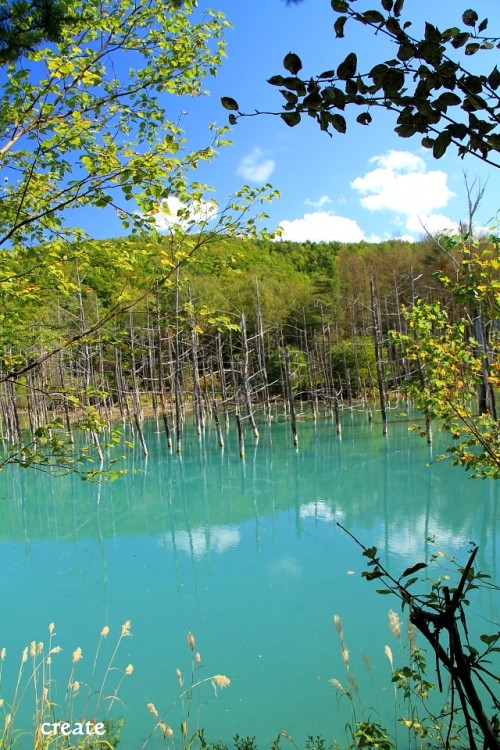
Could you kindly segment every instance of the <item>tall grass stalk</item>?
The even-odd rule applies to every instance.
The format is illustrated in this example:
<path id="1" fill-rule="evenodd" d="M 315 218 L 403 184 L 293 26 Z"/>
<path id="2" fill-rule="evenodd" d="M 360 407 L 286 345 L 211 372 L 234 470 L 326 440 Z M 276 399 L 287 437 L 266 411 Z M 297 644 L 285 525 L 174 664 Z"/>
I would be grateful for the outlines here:
<path id="1" fill-rule="evenodd" d="M 0 649 L 0 708 L 3 714 L 3 725 L 0 729 L 0 750 L 10 750 L 18 745 L 25 736 L 33 733 L 33 750 L 71 750 L 77 748 L 108 750 L 117 745 L 117 724 L 108 720 L 110 707 L 118 697 L 118 693 L 125 677 L 133 673 L 132 664 L 123 669 L 113 666 L 122 638 L 130 634 L 130 620 L 122 626 L 121 632 L 111 656 L 104 668 L 104 675 L 99 686 L 95 687 L 99 664 L 99 657 L 103 638 L 110 632 L 108 627 L 103 628 L 94 657 L 90 676 L 86 682 L 77 678 L 82 669 L 80 663 L 84 657 L 81 647 L 76 647 L 71 656 L 72 664 L 61 705 L 56 702 L 57 683 L 53 676 L 53 657 L 61 652 L 61 647 L 54 644 L 54 623 L 49 624 L 49 636 L 48 647 L 42 642 L 33 641 L 23 649 L 11 700 L 4 698 L 4 686 L 6 678 L 6 648 Z M 56 722 L 66 722 L 73 727 L 75 722 L 84 725 L 88 722 L 91 730 L 98 721 L 104 724 L 106 730 L 102 736 L 94 734 L 73 736 L 55 733 L 44 733 L 43 728 Z M 109 697 L 104 695 L 104 689 L 111 671 L 119 670 L 120 676 Z M 25 712 L 29 710 L 30 703 L 33 707 L 29 729 L 20 725 L 26 719 Z M 87 690 L 83 707 L 77 698 Z M 110 704 L 104 713 L 104 703 L 109 700 Z"/>
<path id="2" fill-rule="evenodd" d="M 198 674 L 202 667 L 202 661 L 200 653 L 195 650 L 195 637 L 190 631 L 187 636 L 187 643 L 191 653 L 190 676 L 189 685 L 174 698 L 160 715 L 154 703 L 147 703 L 147 709 L 157 721 L 139 750 L 146 748 L 155 733 L 160 732 L 162 738 L 167 745 L 175 748 L 179 747 L 183 750 L 191 750 L 196 746 L 202 748 L 206 746 L 200 721 L 200 687 L 210 684 L 217 697 L 218 691 L 230 685 L 230 679 L 223 674 L 216 674 L 199 679 Z M 167 716 L 174 706 L 180 703 L 181 707 L 181 716 L 179 736 L 180 740 L 180 746 L 177 741 L 177 737 L 171 724 L 166 721 Z M 184 676 L 178 667 L 176 673 L 177 680 L 180 687 L 184 687 Z M 195 702 L 198 711 L 193 729 L 191 710 Z M 195 693 L 197 700 L 192 700 Z"/>

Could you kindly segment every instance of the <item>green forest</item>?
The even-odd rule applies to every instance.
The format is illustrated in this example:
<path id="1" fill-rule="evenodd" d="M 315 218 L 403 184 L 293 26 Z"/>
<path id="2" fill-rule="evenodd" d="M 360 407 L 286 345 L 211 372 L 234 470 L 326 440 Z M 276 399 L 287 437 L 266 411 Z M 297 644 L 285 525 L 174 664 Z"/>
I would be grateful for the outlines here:
<path id="1" fill-rule="evenodd" d="M 461 314 L 439 277 L 453 272 L 452 258 L 432 238 L 415 244 L 393 240 L 378 244 L 307 243 L 215 237 L 188 239 L 198 248 L 179 265 L 171 236 L 153 242 L 136 237 L 82 244 L 62 261 L 66 290 L 54 289 L 43 262 L 29 261 L 10 251 L 2 251 L 2 273 L 17 280 L 15 288 L 2 295 L 2 375 L 15 368 L 25 373 L 15 382 L 2 383 L 2 432 L 12 444 L 23 441 L 23 428 L 29 428 L 32 437 L 52 420 L 64 418 L 68 431 L 74 422 L 92 416 L 100 430 L 118 418 L 134 422 L 139 430 L 145 415 L 163 415 L 169 441 L 173 431 L 180 441 L 184 410 L 194 411 L 199 428 L 213 408 L 250 415 L 259 406 L 269 419 L 270 403 L 309 402 L 311 416 L 342 404 L 364 403 L 377 397 L 377 356 L 386 394 L 397 393 L 416 373 L 401 347 L 389 339 L 389 331 L 408 332 L 402 309 L 418 300 L 430 303 L 441 302 L 456 318 Z M 175 268 L 167 283 L 160 283 L 163 265 Z M 133 306 L 116 314 L 116 304 L 134 301 Z M 48 250 L 41 246 L 32 255 L 45 258 Z M 492 247 L 484 240 L 482 253 Z"/>

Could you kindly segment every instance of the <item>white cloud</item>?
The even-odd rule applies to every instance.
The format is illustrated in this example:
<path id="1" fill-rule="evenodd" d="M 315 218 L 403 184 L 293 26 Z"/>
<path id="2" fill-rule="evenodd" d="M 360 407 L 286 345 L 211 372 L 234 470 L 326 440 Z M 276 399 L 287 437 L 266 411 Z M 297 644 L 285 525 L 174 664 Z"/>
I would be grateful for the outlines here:
<path id="1" fill-rule="evenodd" d="M 359 194 L 361 205 L 369 211 L 388 211 L 395 215 L 395 223 L 411 232 L 424 233 L 423 223 L 430 233 L 458 230 L 457 224 L 448 217 L 434 211 L 446 206 L 454 194 L 447 185 L 448 175 L 440 170 L 428 171 L 425 161 L 419 156 L 407 151 L 391 150 L 385 154 L 372 157 L 369 163 L 376 166 L 351 182 L 349 186 Z M 405 235 L 405 239 L 409 239 L 409 235 Z"/>
<path id="2" fill-rule="evenodd" d="M 356 242 L 362 241 L 365 237 L 363 232 L 356 221 L 324 211 L 307 213 L 301 218 L 290 220 L 284 220 L 279 224 L 283 231 L 282 239 L 300 242 L 308 241 L 317 242 L 325 241 Z"/>
<path id="3" fill-rule="evenodd" d="M 275 161 L 269 158 L 265 158 L 264 154 L 260 148 L 254 147 L 252 151 L 240 161 L 237 171 L 238 175 L 251 182 L 262 183 L 267 180 L 275 169 Z"/>
<path id="4" fill-rule="evenodd" d="M 466 528 L 451 531 L 442 524 L 439 518 L 429 517 L 423 513 L 416 518 L 408 520 L 402 518 L 396 523 L 392 523 L 384 532 L 384 536 L 374 540 L 378 548 L 387 548 L 392 554 L 404 556 L 412 560 L 417 556 L 422 554 L 422 540 L 428 538 L 430 533 L 434 538 L 437 548 L 447 548 L 449 551 L 463 547 L 466 543 L 468 532 Z"/>
<path id="5" fill-rule="evenodd" d="M 239 545 L 241 538 L 240 532 L 238 528 L 234 526 L 213 526 L 206 528 L 198 527 L 193 529 L 189 532 L 183 530 L 179 530 L 174 533 L 174 542 L 167 533 L 162 539 L 162 543 L 169 547 L 173 546 L 198 558 L 202 557 L 210 551 L 214 551 L 220 554 Z"/>
<path id="6" fill-rule="evenodd" d="M 351 187 L 361 195 L 361 203 L 363 207 L 371 211 L 387 210 L 404 215 L 430 215 L 433 209 L 445 207 L 454 194 L 447 186 L 448 175 L 444 172 L 437 170 L 426 172 L 403 172 L 390 168 L 377 168 L 351 182 Z"/>
<path id="7" fill-rule="evenodd" d="M 172 195 L 166 199 L 162 200 L 158 212 L 154 215 L 156 226 L 159 231 L 168 231 L 175 225 L 180 225 L 184 230 L 193 225 L 199 226 L 204 224 L 215 216 L 218 208 L 217 204 L 214 200 L 206 201 L 198 201 L 188 206 Z"/>
<path id="8" fill-rule="evenodd" d="M 426 232 L 432 234 L 445 233 L 450 234 L 459 233 L 459 224 L 448 217 L 441 214 L 432 214 L 428 216 L 409 216 L 406 223 L 406 227 L 409 231 L 423 234 Z"/>
<path id="9" fill-rule="evenodd" d="M 300 518 L 307 518 L 311 517 L 317 520 L 321 520 L 327 522 L 333 522 L 336 520 L 342 520 L 343 514 L 342 512 L 338 513 L 334 512 L 330 507 L 327 502 L 320 500 L 316 500 L 300 506 Z"/>
<path id="10" fill-rule="evenodd" d="M 407 151 L 388 150 L 387 154 L 372 157 L 368 162 L 374 163 L 383 168 L 398 171 L 408 170 L 409 171 L 425 171 L 425 161 L 420 157 Z"/>
<path id="11" fill-rule="evenodd" d="M 304 204 L 312 207 L 318 209 L 322 208 L 326 205 L 332 203 L 332 199 L 327 195 L 323 195 L 316 201 L 309 199 L 304 200 Z"/>

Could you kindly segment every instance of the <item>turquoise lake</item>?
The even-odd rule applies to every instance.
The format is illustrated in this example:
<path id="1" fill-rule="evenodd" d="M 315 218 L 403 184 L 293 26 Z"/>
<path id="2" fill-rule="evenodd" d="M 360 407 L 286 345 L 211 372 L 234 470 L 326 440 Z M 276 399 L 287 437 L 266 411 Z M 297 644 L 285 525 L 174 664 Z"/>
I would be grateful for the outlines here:
<path id="1" fill-rule="evenodd" d="M 101 629 L 109 625 L 110 633 L 102 647 L 96 674 L 112 653 L 123 622 L 131 620 L 132 637 L 123 638 L 114 665 L 122 670 L 130 663 L 134 673 L 125 677 L 109 716 L 125 718 L 120 748 L 139 750 L 156 722 L 146 708 L 151 701 L 162 715 L 189 682 L 192 656 L 185 638 L 191 630 L 202 659 L 196 679 L 222 673 L 232 681 L 216 695 L 209 681 L 196 689 L 190 706 L 189 729 L 203 725 L 208 739 L 229 742 L 234 734 L 254 736 L 262 749 L 283 729 L 301 746 L 309 733 L 346 744 L 344 726 L 350 712 L 329 680 L 346 678 L 332 615 L 341 616 L 352 674 L 356 677 L 366 715 L 394 726 L 394 697 L 384 645 L 390 645 L 397 665 L 401 660 L 400 647 L 388 627 L 388 609 L 400 610 L 398 600 L 376 594 L 380 582 L 367 582 L 360 576 L 365 567 L 359 546 L 335 524 L 337 520 L 366 546 L 377 545 L 383 562 L 395 574 L 441 550 L 465 563 L 471 540 L 480 545 L 476 566 L 498 581 L 500 542 L 498 488 L 495 482 L 469 480 L 462 470 L 442 461 L 426 467 L 433 455 L 424 441 L 404 423 L 392 422 L 384 439 L 380 424 L 368 425 L 365 415 L 344 415 L 341 440 L 331 420 L 300 422 L 298 452 L 293 446 L 289 423 L 260 424 L 261 438 L 256 447 L 248 432 L 245 461 L 240 460 L 233 422 L 221 452 L 211 427 L 201 439 L 186 427 L 183 454 L 170 453 L 152 421 L 145 430 L 151 456 L 145 461 L 137 449 L 127 459 L 130 473 L 112 483 L 92 484 L 73 477 L 51 478 L 39 472 L 7 467 L 0 479 L 0 556 L 2 613 L 0 647 L 5 646 L 3 697 L 13 688 L 23 648 L 33 640 L 48 643 L 48 624 L 54 622 L 61 653 L 53 656 L 58 699 L 62 704 L 74 649 L 80 645 L 83 655 L 74 672 L 81 684 L 88 682 Z M 500 613 L 499 595 L 482 590 L 473 601 L 470 619 L 471 633 L 493 633 Z M 189 707 L 174 703 L 163 718 L 177 733 Z M 111 672 L 105 693 L 112 695 L 122 672 Z M 148 749 L 165 746 L 158 733 L 148 741 Z M 183 672 L 184 688 L 177 683 L 176 668 Z M 28 733 L 20 747 L 31 747 Z M 23 728 L 30 729 L 28 708 Z M 371 672 L 367 672 L 364 656 L 369 656 Z M 435 439 L 434 456 L 442 449 Z"/>

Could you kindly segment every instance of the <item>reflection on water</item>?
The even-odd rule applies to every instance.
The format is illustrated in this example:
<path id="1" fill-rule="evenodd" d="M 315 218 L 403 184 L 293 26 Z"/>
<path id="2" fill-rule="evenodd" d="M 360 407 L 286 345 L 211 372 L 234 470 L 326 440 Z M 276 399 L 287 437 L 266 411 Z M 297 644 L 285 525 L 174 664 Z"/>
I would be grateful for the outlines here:
<path id="1" fill-rule="evenodd" d="M 195 528 L 189 531 L 180 530 L 175 532 L 170 536 L 165 535 L 160 542 L 166 545 L 185 552 L 197 558 L 207 555 L 209 551 L 214 551 L 218 553 L 222 553 L 226 550 L 238 546 L 241 538 L 240 533 L 237 527 L 221 526 Z"/>
<path id="2" fill-rule="evenodd" d="M 122 663 L 134 662 L 135 669 L 122 694 L 129 748 L 138 746 L 151 725 L 145 704 L 168 705 L 176 694 L 175 668 L 190 665 L 184 636 L 191 629 L 202 653 L 203 677 L 215 672 L 231 676 L 231 688 L 217 697 L 204 694 L 203 722 L 211 739 L 229 740 L 234 733 L 256 735 L 259 743 L 268 742 L 283 727 L 300 741 L 309 733 L 342 738 L 346 715 L 336 702 L 329 680 L 344 676 L 331 617 L 341 615 L 356 677 L 367 692 L 367 705 L 382 703 L 392 691 L 384 646 L 390 637 L 387 623 L 388 597 L 379 597 L 360 575 L 364 563 L 356 544 L 335 525 L 339 521 L 366 545 L 377 545 L 385 562 L 395 573 L 441 549 L 464 559 L 471 539 L 480 544 L 479 568 L 497 576 L 498 524 L 497 486 L 491 482 L 470 482 L 461 471 L 442 463 L 425 468 L 430 457 L 427 445 L 402 425 L 393 425 L 388 439 L 354 419 L 346 424 L 340 441 L 331 422 L 301 424 L 300 450 L 295 452 L 286 423 L 262 428 L 258 447 L 247 446 L 246 462 L 240 462 L 235 435 L 229 434 L 223 453 L 210 430 L 201 440 L 188 433 L 182 457 L 166 452 L 164 438 L 149 430 L 150 459 L 143 465 L 139 453 L 130 457 L 130 468 L 143 468 L 109 485 L 95 486 L 70 478 L 51 480 L 43 475 L 9 468 L 1 477 L 0 562 L 3 610 L 11 614 L 0 623 L 0 640 L 14 655 L 33 639 L 43 641 L 48 623 L 55 620 L 62 647 L 61 668 L 77 644 L 89 659 L 103 624 L 115 631 L 129 618 L 134 636 L 123 644 Z M 470 621 L 482 633 L 484 620 L 498 617 L 498 600 L 482 593 Z M 363 654 L 370 656 L 374 688 L 363 664 Z"/>

